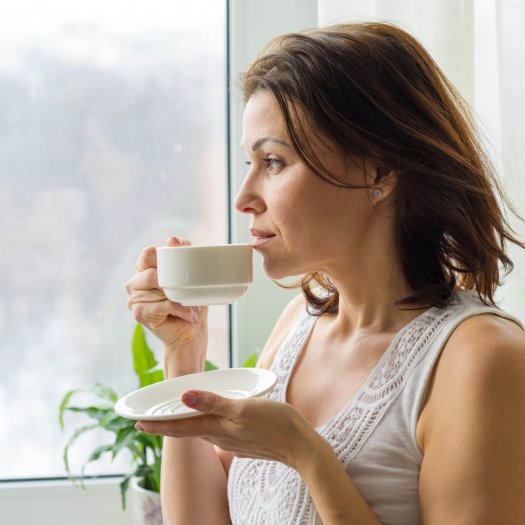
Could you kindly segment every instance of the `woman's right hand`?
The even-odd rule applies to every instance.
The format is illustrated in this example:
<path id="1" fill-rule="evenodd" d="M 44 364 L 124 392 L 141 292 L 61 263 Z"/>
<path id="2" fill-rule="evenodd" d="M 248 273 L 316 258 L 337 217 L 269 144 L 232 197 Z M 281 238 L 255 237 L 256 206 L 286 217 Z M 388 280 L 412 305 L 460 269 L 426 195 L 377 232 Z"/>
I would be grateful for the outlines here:
<path id="1" fill-rule="evenodd" d="M 207 341 L 207 319 L 208 307 L 187 307 L 169 300 L 158 284 L 156 246 L 148 246 L 142 252 L 137 262 L 136 269 L 137 273 L 126 283 L 126 290 L 129 294 L 128 305 L 136 320 L 147 328 L 164 343 L 166 351 L 192 347 L 194 352 L 205 354 Z M 168 246 L 190 245 L 190 242 L 172 237 L 167 242 Z"/>

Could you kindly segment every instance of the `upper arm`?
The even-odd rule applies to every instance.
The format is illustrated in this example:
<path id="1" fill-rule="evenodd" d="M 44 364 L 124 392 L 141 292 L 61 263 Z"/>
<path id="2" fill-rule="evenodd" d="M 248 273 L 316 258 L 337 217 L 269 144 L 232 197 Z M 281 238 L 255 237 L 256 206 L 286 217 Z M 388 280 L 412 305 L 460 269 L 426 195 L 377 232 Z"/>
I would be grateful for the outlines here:
<path id="1" fill-rule="evenodd" d="M 305 301 L 302 294 L 295 297 L 290 301 L 281 314 L 264 347 L 260 355 L 256 366 L 260 368 L 270 368 L 276 353 L 279 348 L 284 341 L 292 326 L 296 319 L 305 308 Z M 217 455 L 221 462 L 227 475 L 233 458 L 232 453 L 223 450 L 218 447 L 215 447 Z"/>
<path id="2" fill-rule="evenodd" d="M 420 498 L 422 522 L 429 525 L 440 524 L 480 525 L 490 523 L 525 524 L 525 335 L 515 323 L 491 316 L 483 315 L 465 321 L 453 334 L 443 351 L 436 368 L 429 392 L 428 407 L 423 434 L 423 461 L 420 476 Z"/>

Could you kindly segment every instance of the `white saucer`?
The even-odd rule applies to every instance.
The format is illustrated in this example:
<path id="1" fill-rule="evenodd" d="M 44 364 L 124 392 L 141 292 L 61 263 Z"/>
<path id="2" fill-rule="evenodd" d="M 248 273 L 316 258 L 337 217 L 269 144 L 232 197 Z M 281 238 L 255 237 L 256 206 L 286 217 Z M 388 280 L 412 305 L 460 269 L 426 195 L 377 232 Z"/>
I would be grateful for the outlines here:
<path id="1" fill-rule="evenodd" d="M 184 405 L 180 399 L 181 395 L 188 390 L 205 390 L 233 399 L 242 399 L 261 396 L 272 389 L 276 381 L 276 376 L 272 371 L 260 368 L 233 368 L 231 369 L 222 369 L 199 373 L 191 374 L 163 381 L 134 391 L 121 398 L 115 405 L 115 412 L 125 418 L 137 420 L 169 420 L 196 416 L 202 413 Z"/>

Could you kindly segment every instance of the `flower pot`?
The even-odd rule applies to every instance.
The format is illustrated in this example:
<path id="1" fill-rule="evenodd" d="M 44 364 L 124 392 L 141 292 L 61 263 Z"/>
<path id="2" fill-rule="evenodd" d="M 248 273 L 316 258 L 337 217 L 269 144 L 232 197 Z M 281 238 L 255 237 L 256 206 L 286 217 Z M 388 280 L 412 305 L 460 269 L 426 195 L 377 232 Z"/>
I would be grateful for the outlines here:
<path id="1" fill-rule="evenodd" d="M 136 525 L 163 525 L 161 506 L 160 494 L 143 488 L 143 478 L 133 478 L 131 482 L 132 494 L 132 508 L 134 521 Z"/>

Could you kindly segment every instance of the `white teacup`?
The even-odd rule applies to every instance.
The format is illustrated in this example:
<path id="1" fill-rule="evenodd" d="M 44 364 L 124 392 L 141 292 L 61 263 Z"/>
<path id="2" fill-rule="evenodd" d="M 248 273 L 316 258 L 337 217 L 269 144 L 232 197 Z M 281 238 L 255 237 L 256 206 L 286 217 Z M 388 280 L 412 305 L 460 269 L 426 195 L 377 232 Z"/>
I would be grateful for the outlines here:
<path id="1" fill-rule="evenodd" d="M 249 244 L 234 244 L 230 245 L 196 246 L 157 247 L 158 282 L 169 300 L 188 306 L 202 306 L 209 305 L 230 304 L 245 294 L 249 285 L 253 280 L 253 266 L 252 261 L 253 247 Z"/>

